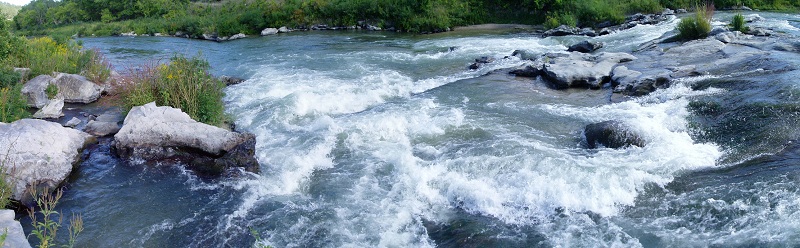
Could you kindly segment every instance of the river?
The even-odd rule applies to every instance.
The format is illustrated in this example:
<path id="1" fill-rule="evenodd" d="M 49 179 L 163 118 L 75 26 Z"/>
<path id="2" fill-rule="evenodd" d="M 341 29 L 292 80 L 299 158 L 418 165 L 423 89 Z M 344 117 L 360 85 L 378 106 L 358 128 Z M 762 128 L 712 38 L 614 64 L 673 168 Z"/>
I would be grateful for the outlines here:
<path id="1" fill-rule="evenodd" d="M 519 49 L 540 53 L 562 51 L 583 37 L 542 38 L 515 30 L 412 35 L 387 32 L 333 31 L 299 32 L 220 43 L 167 37 L 82 38 L 85 47 L 102 50 L 119 71 L 134 70 L 138 65 L 168 60 L 173 54 L 199 55 L 210 61 L 213 73 L 249 78 L 244 83 L 226 88 L 225 104 L 238 129 L 256 134 L 261 173 L 231 178 L 203 179 L 175 164 L 148 166 L 120 161 L 110 153 L 106 143 L 94 148 L 71 178 L 58 210 L 81 213 L 87 226 L 78 241 L 77 247 L 250 247 L 256 240 L 250 231 L 257 233 L 263 243 L 277 247 L 574 247 L 800 246 L 800 147 L 794 145 L 800 111 L 800 73 L 733 78 L 728 75 L 710 75 L 682 81 L 644 97 L 612 104 L 610 90 L 552 90 L 542 81 L 489 72 L 523 64 L 518 58 L 501 59 L 473 72 L 466 69 L 470 62 L 481 55 L 502 58 Z M 584 125 L 607 120 L 620 120 L 642 134 L 649 144 L 644 147 L 587 150 L 579 142 Z M 657 25 L 645 25 L 594 39 L 606 43 L 604 51 L 627 52 L 674 29 L 676 20 Z M 759 13 L 768 20 L 752 23 L 800 36 L 800 15 Z M 728 110 L 730 114 L 709 116 L 697 106 L 713 106 Z M 728 20 L 731 13 L 717 12 L 718 20 Z"/>

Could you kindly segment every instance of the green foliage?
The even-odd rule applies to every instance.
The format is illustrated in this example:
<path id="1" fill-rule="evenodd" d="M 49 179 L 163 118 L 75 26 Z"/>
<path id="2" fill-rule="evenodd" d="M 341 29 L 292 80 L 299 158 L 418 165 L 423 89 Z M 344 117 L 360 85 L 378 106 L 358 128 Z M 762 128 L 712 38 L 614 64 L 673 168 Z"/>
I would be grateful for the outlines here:
<path id="1" fill-rule="evenodd" d="M 748 32 L 749 31 L 749 27 L 747 27 L 745 21 L 744 16 L 740 13 L 738 13 L 733 16 L 731 23 L 731 28 L 736 31 L 744 32 Z"/>
<path id="2" fill-rule="evenodd" d="M 115 17 L 114 16 L 110 11 L 109 9 L 103 9 L 101 12 L 101 18 L 100 20 L 104 23 L 108 23 L 114 21 Z"/>
<path id="3" fill-rule="evenodd" d="M 554 15 L 548 16 L 546 21 L 544 24 L 546 28 L 553 28 L 557 27 L 561 25 L 565 25 L 573 27 L 577 26 L 577 21 L 576 17 L 572 14 L 568 13 L 555 13 Z"/>
<path id="4" fill-rule="evenodd" d="M 170 106 L 178 108 L 190 115 L 194 120 L 213 125 L 221 125 L 226 119 L 224 112 L 224 106 L 222 102 L 224 83 L 215 78 L 208 73 L 209 66 L 207 62 L 197 57 L 191 58 L 176 56 L 171 59 L 170 64 L 163 64 L 139 71 L 134 77 L 132 84 L 125 88 L 123 94 L 127 110 L 128 109 L 155 101 L 159 106 Z"/>
<path id="5" fill-rule="evenodd" d="M 29 188 L 32 196 L 35 200 L 36 206 L 39 210 L 29 209 L 28 212 L 33 228 L 30 233 L 39 240 L 38 248 L 48 248 L 56 245 L 55 240 L 57 236 L 57 231 L 62 227 L 63 219 L 63 214 L 55 210 L 55 207 L 62 196 L 63 191 L 59 189 L 54 194 L 42 193 L 40 195 L 35 185 Z M 69 232 L 69 243 L 64 247 L 73 247 L 79 233 L 83 231 L 83 221 L 80 215 L 73 215 L 68 228 Z M 44 192 L 49 192 L 46 188 Z"/>
<path id="6" fill-rule="evenodd" d="M 683 18 L 679 23 L 677 27 L 679 34 L 679 38 L 686 40 L 699 39 L 707 37 L 711 30 L 711 26 L 710 21 L 713 14 L 713 10 L 705 8 L 707 6 L 697 6 L 696 9 L 696 13 L 694 16 Z"/>
<path id="7" fill-rule="evenodd" d="M 46 96 L 47 94 L 48 99 L 53 99 L 58 93 L 58 88 L 57 86 L 53 84 L 49 84 L 46 88 L 45 90 Z"/>
<path id="8" fill-rule="evenodd" d="M 0 94 L 0 122 L 9 123 L 20 119 L 29 117 L 30 113 L 27 111 L 28 107 L 25 99 L 21 92 L 23 85 L 19 80 L 19 75 L 8 68 L 6 69 L 0 69 Z"/>
<path id="9" fill-rule="evenodd" d="M 0 2 L 0 21 L 2 21 L 6 19 L 12 19 L 18 13 L 21 8 L 20 6 L 12 5 L 4 2 Z"/>
<path id="10" fill-rule="evenodd" d="M 82 74 L 86 68 L 91 68 L 91 73 L 98 73 L 107 77 L 109 69 L 106 62 L 102 58 L 97 56 L 97 53 L 91 50 L 84 50 L 80 45 L 73 41 L 69 41 L 65 44 L 57 42 L 50 37 L 34 38 L 28 41 L 24 49 L 25 53 L 17 59 L 16 65 L 20 67 L 32 68 L 32 72 L 31 76 L 35 76 L 45 74 L 50 74 L 54 72 L 60 72 L 74 74 Z M 96 80 L 99 78 L 94 75 L 86 75 Z"/>

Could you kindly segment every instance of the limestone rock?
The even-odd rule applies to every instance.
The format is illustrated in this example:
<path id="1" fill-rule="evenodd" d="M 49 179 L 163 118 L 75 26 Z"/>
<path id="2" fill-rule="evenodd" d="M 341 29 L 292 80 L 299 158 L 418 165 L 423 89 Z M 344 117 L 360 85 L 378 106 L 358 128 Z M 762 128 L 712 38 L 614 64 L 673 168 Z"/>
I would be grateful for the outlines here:
<path id="1" fill-rule="evenodd" d="M 617 121 L 607 121 L 591 124 L 586 126 L 584 132 L 584 136 L 587 148 L 594 149 L 601 146 L 614 149 L 632 146 L 644 147 L 646 144 L 642 137 L 631 130 L 628 126 L 621 122 Z"/>
<path id="2" fill-rule="evenodd" d="M 551 59 L 550 62 L 545 64 L 543 70 L 543 75 L 552 82 L 554 87 L 561 89 L 573 87 L 587 86 L 591 88 L 598 88 L 604 83 L 610 80 L 610 76 L 613 69 L 618 63 L 633 61 L 636 57 L 626 53 L 601 53 L 597 55 L 584 54 L 576 52 L 572 52 L 569 56 Z"/>
<path id="3" fill-rule="evenodd" d="M 63 125 L 64 127 L 68 127 L 73 128 L 79 125 L 82 121 L 76 117 L 74 117 L 64 124 Z"/>
<path id="4" fill-rule="evenodd" d="M 58 96 L 62 97 L 66 103 L 90 103 L 96 101 L 100 96 L 104 88 L 90 81 L 83 76 L 72 74 L 60 73 L 55 77 L 54 82 L 58 88 Z"/>
<path id="5" fill-rule="evenodd" d="M 233 132 L 220 128 L 195 121 L 179 109 L 164 106 L 160 107 L 151 102 L 145 105 L 132 108 L 125 119 L 121 130 L 114 136 L 117 152 L 122 157 L 136 157 L 148 160 L 188 157 L 195 161 L 204 156 L 210 159 L 219 159 L 230 153 L 233 149 L 247 141 L 249 136 L 245 134 Z M 253 157 L 236 158 L 237 161 L 250 161 L 244 164 L 236 163 L 236 164 L 249 170 L 258 170 L 257 163 Z M 192 164 L 191 166 L 203 166 L 200 164 Z"/>
<path id="6" fill-rule="evenodd" d="M 9 124 L 0 123 L 0 157 L 7 158 L 3 164 L 3 168 L 8 172 L 14 186 L 12 197 L 30 206 L 32 198 L 28 190 L 29 186 L 37 186 L 37 188 L 46 188 L 52 191 L 66 179 L 79 159 L 82 150 L 90 143 L 96 141 L 92 136 L 80 131 L 63 127 L 57 123 L 32 119 L 22 119 Z"/>
<path id="7" fill-rule="evenodd" d="M 39 119 L 56 119 L 64 116 L 62 110 L 64 106 L 64 100 L 59 98 L 52 100 L 46 105 L 35 113 L 32 117 Z"/>
<path id="8" fill-rule="evenodd" d="M 0 232 L 6 232 L 6 237 L 2 247 L 5 248 L 30 248 L 31 246 L 28 241 L 25 234 L 23 229 L 19 221 L 15 220 L 15 212 L 12 210 L 4 209 L 0 211 Z"/>
<path id="9" fill-rule="evenodd" d="M 261 34 L 260 32 L 261 36 L 273 35 L 279 33 L 279 30 L 275 28 L 267 28 L 263 30 L 262 29 Z"/>
<path id="10" fill-rule="evenodd" d="M 21 93 L 25 96 L 29 107 L 41 108 L 45 106 L 49 101 L 46 93 L 45 92 L 47 86 L 54 82 L 54 78 L 47 75 L 41 75 L 36 77 L 25 83 L 22 89 Z"/>

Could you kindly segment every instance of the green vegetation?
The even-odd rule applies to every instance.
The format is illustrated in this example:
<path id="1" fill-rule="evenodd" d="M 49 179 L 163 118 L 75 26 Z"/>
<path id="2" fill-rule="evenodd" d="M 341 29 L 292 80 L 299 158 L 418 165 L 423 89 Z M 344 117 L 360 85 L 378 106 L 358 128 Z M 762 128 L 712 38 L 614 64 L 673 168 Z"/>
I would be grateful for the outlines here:
<path id="1" fill-rule="evenodd" d="M 21 6 L 12 5 L 4 2 L 0 2 L 0 21 L 2 21 L 8 19 L 12 19 L 18 12 L 21 8 Z"/>
<path id="2" fill-rule="evenodd" d="M 703 5 L 695 8 L 697 13 L 693 16 L 684 18 L 678 23 L 677 29 L 679 32 L 678 36 L 682 39 L 687 40 L 698 39 L 707 37 L 711 30 L 711 26 L 710 22 L 713 15 L 714 8 L 712 4 L 712 6 Z"/>
<path id="3" fill-rule="evenodd" d="M 194 120 L 213 125 L 222 125 L 226 118 L 224 114 L 224 106 L 222 102 L 224 83 L 208 73 L 209 66 L 207 62 L 197 57 L 191 58 L 176 56 L 171 59 L 170 63 L 143 69 L 133 76 L 132 81 L 123 91 L 123 95 L 126 109 L 146 104 L 154 101 L 160 106 L 170 106 L 178 108 L 190 115 Z"/>
<path id="4" fill-rule="evenodd" d="M 63 214 L 55 210 L 56 205 L 62 196 L 63 191 L 59 189 L 53 194 L 43 193 L 45 194 L 39 194 L 34 185 L 31 189 L 31 194 L 36 202 L 36 207 L 40 210 L 29 209 L 28 212 L 33 228 L 30 233 L 39 240 L 38 248 L 48 248 L 56 245 L 55 240 L 58 230 L 62 227 L 63 219 Z M 73 247 L 79 233 L 83 231 L 83 221 L 80 215 L 73 215 L 70 220 L 70 225 L 68 226 L 69 238 L 68 244 L 64 247 Z"/>
<path id="5" fill-rule="evenodd" d="M 744 33 L 749 31 L 749 27 L 747 27 L 745 21 L 744 17 L 741 13 L 737 13 L 737 14 L 733 16 L 730 27 L 735 31 L 739 31 Z"/>

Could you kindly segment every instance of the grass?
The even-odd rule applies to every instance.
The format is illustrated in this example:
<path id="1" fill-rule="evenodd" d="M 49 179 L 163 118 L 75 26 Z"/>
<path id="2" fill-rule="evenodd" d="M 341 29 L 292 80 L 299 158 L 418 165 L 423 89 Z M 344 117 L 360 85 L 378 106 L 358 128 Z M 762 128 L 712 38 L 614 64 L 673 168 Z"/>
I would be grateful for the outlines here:
<path id="1" fill-rule="evenodd" d="M 55 207 L 62 196 L 63 192 L 61 189 L 57 190 L 52 194 L 47 193 L 39 194 L 35 185 L 29 188 L 32 195 L 36 202 L 36 207 L 40 210 L 29 209 L 28 212 L 33 228 L 30 234 L 34 236 L 39 241 L 38 248 L 48 248 L 56 246 L 55 238 L 57 237 L 58 230 L 62 227 L 63 219 L 63 214 L 55 210 Z M 73 214 L 70 220 L 70 225 L 68 226 L 69 238 L 68 244 L 62 247 L 74 247 L 75 242 L 79 234 L 84 229 L 82 216 Z M 46 188 L 43 192 L 49 192 Z"/>
<path id="2" fill-rule="evenodd" d="M 678 35 L 681 39 L 686 40 L 701 39 L 707 37 L 711 30 L 711 26 L 710 22 L 714 11 L 714 4 L 709 5 L 699 5 L 696 9 L 695 15 L 681 19 L 681 20 L 676 27 L 679 33 Z"/>
<path id="3" fill-rule="evenodd" d="M 64 43 L 60 43 L 49 37 L 42 37 L 29 40 L 25 45 L 23 55 L 16 57 L 16 66 L 20 67 L 31 68 L 32 72 L 30 76 L 33 77 L 40 75 L 49 75 L 55 72 L 59 72 L 73 74 L 81 74 L 85 71 L 91 73 L 87 77 L 98 83 L 105 81 L 110 73 L 110 69 L 103 57 L 93 50 L 84 50 L 80 44 L 71 40 Z"/>
<path id="4" fill-rule="evenodd" d="M 744 16 L 740 13 L 738 13 L 733 16 L 730 27 L 731 25 L 732 30 L 737 31 L 741 31 L 739 32 L 745 33 L 749 31 L 749 27 L 746 26 Z"/>
<path id="5" fill-rule="evenodd" d="M 224 113 L 224 106 L 222 102 L 224 83 L 208 73 L 209 66 L 207 62 L 198 57 L 188 58 L 181 56 L 174 56 L 169 63 L 148 67 L 141 70 L 132 72 L 132 77 L 129 84 L 124 85 L 122 94 L 124 103 L 127 110 L 135 106 L 140 106 L 154 101 L 158 106 L 170 106 L 181 109 L 197 121 L 218 126 L 222 125 L 227 119 Z"/>

